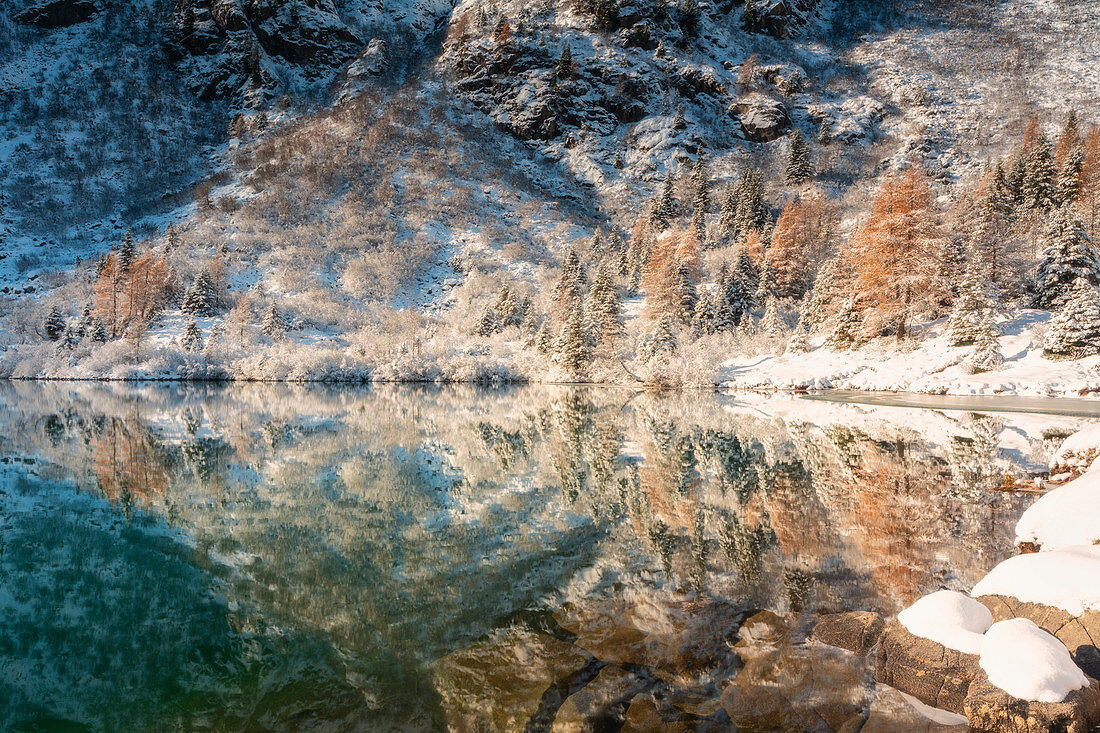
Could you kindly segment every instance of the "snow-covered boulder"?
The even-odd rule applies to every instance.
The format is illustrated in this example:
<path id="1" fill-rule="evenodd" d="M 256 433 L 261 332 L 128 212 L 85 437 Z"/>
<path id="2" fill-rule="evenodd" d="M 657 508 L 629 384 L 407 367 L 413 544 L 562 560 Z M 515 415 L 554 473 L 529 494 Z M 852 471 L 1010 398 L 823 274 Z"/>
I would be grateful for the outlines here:
<path id="1" fill-rule="evenodd" d="M 1100 540 L 1100 461 L 1094 461 L 1090 470 L 1073 480 L 1047 493 L 1026 510 L 1016 525 L 1016 544 L 1046 551 L 1062 549 L 1073 546 L 1097 544 Z"/>
<path id="2" fill-rule="evenodd" d="M 1057 449 L 1051 461 L 1050 468 L 1051 476 L 1069 472 L 1080 473 L 1084 472 L 1100 454 L 1100 425 L 1096 425 L 1077 432 L 1065 439 Z"/>
<path id="3" fill-rule="evenodd" d="M 902 623 L 890 622 L 880 639 L 876 659 L 876 680 L 911 696 L 923 703 L 935 708 L 961 714 L 969 687 L 979 669 L 978 656 L 947 647 L 940 642 L 912 634 Z"/>
<path id="4" fill-rule="evenodd" d="M 1100 720 L 1100 684 L 1086 676 L 1073 662 L 1062 643 L 1028 619 L 1012 619 L 993 624 L 983 637 L 979 659 L 980 673 L 971 686 L 964 706 L 971 726 L 980 730 L 1042 731 L 1058 730 L 1086 733 Z"/>
<path id="5" fill-rule="evenodd" d="M 759 93 L 748 95 L 730 105 L 727 113 L 738 121 L 746 138 L 755 142 L 770 142 L 780 137 L 788 127 L 790 122 L 786 107 L 781 101 Z"/>
<path id="6" fill-rule="evenodd" d="M 898 620 L 910 633 L 939 643 L 948 648 L 970 654 L 977 654 L 981 646 L 983 635 L 993 622 L 991 613 L 985 606 L 964 594 L 954 591 L 942 590 L 925 596 L 898 614 Z"/>
<path id="7" fill-rule="evenodd" d="M 1017 618 L 1029 619 L 1058 638 L 1067 648 L 1078 666 L 1094 678 L 1100 676 L 1100 546 L 1078 546 L 1044 552 L 1016 556 L 1001 563 L 973 588 L 971 595 L 989 609 L 995 621 Z"/>

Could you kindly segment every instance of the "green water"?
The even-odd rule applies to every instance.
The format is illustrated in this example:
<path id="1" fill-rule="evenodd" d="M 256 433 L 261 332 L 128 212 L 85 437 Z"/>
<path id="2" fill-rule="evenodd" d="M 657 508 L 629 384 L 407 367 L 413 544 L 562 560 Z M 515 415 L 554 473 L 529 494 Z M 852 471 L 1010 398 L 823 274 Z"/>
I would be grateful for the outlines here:
<path id="1" fill-rule="evenodd" d="M 1031 498 L 990 490 L 1007 475 L 1023 480 L 1041 472 L 1057 440 L 1087 422 L 1068 415 L 966 413 L 703 394 L 648 395 L 609 389 L 340 388 L 251 385 L 219 387 L 15 383 L 0 385 L 0 729 L 25 731 L 300 730 L 445 730 L 448 694 L 434 671 L 438 660 L 501 629 L 524 627 L 559 636 L 554 611 L 606 597 L 718 598 L 748 609 L 827 611 L 859 606 L 892 613 L 921 593 L 940 587 L 966 588 L 1011 551 L 1011 526 Z"/>

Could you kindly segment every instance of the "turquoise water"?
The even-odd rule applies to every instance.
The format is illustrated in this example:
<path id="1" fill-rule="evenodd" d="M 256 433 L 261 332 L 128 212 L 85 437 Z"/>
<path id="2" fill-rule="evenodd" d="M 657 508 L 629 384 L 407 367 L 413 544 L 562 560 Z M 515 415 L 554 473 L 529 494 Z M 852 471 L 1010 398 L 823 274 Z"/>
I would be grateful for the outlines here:
<path id="1" fill-rule="evenodd" d="M 931 588 L 968 586 L 1011 551 L 1011 526 L 1031 498 L 992 490 L 1008 476 L 1023 482 L 1040 473 L 1056 441 L 1086 422 L 1079 417 L 1032 414 L 997 415 L 700 394 L 648 395 L 610 389 L 336 388 L 263 385 L 211 386 L 0 384 L 0 728 L 7 730 L 438 730 L 447 728 L 449 692 L 435 673 L 439 660 L 502 629 L 524 628 L 561 636 L 555 612 L 606 597 L 716 598 L 746 608 L 788 612 L 872 608 L 891 613 Z"/>

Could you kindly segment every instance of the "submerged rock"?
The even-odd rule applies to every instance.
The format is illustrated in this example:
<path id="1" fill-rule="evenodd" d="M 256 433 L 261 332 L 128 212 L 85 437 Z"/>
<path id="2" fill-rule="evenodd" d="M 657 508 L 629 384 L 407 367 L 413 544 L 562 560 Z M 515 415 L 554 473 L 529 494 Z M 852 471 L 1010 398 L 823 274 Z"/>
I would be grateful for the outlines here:
<path id="1" fill-rule="evenodd" d="M 978 656 L 951 649 L 937 642 L 914 635 L 898 622 L 891 622 L 886 627 L 880 639 L 876 660 L 876 680 L 901 691 L 932 707 L 957 713 L 963 713 L 965 699 L 971 682 L 978 673 Z"/>
<path id="2" fill-rule="evenodd" d="M 865 657 L 877 643 L 885 626 L 884 620 L 880 614 L 865 610 L 825 615 L 814 627 L 813 637 L 822 643 L 851 651 Z"/>
<path id="3" fill-rule="evenodd" d="M 628 670 L 618 665 L 608 665 L 601 669 L 597 677 L 566 700 L 558 711 L 551 728 L 552 733 L 585 733 L 595 730 L 614 729 L 624 720 L 628 705 L 635 696 L 653 687 L 656 679 L 641 671 Z"/>
<path id="4" fill-rule="evenodd" d="M 544 634 L 528 632 L 516 632 L 482 642 L 468 649 L 456 652 L 438 661 L 433 672 L 450 730 L 473 731 L 487 729 L 498 731 L 523 731 L 528 721 L 538 713 L 544 697 L 554 684 L 579 672 L 589 661 L 589 657 L 572 645 Z"/>

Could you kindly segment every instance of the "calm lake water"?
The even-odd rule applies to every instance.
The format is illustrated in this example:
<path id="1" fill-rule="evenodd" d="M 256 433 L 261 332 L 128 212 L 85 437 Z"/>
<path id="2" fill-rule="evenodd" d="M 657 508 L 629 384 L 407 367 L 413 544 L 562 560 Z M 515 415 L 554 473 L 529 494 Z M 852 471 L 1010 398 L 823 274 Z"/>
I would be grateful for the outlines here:
<path id="1" fill-rule="evenodd" d="M 692 718 L 768 729 L 770 718 L 747 723 L 757 708 L 758 642 L 737 627 L 764 608 L 793 630 L 817 613 L 864 607 L 892 614 L 922 594 L 941 587 L 967 589 L 1011 551 L 1012 526 L 1033 497 L 994 489 L 1042 475 L 1054 446 L 1090 420 L 1076 415 L 1000 414 L 703 393 L 652 395 L 613 389 L 235 386 L 163 386 L 0 383 L 0 730 L 532 730 L 548 727 L 566 699 L 616 664 L 657 697 L 693 696 Z M 770 643 L 781 660 L 806 660 L 806 640 L 794 632 Z M 741 691 L 740 702 L 715 702 L 732 683 Z M 830 701 L 831 691 L 811 681 L 809 696 Z M 865 712 L 875 693 L 870 687 L 857 702 Z"/>

